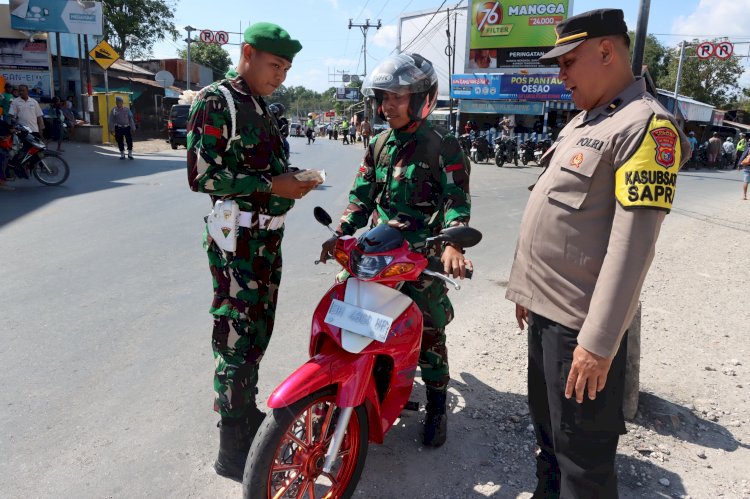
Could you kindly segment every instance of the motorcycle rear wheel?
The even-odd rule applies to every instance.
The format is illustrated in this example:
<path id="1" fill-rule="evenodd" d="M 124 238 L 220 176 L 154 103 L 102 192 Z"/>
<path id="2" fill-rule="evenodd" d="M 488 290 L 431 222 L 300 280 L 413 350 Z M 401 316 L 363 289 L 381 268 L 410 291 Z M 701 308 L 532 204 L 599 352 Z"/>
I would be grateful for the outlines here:
<path id="1" fill-rule="evenodd" d="M 48 186 L 55 186 L 60 185 L 66 181 L 69 175 L 69 167 L 66 161 L 59 155 L 46 152 L 45 157 L 39 160 L 32 170 L 33 176 L 41 183 Z"/>
<path id="2" fill-rule="evenodd" d="M 330 474 L 322 472 L 326 452 L 334 434 L 337 419 L 340 412 L 335 403 L 335 390 L 327 387 L 287 407 L 273 410 L 265 419 L 253 441 L 248 457 L 243 479 L 243 499 L 296 498 L 312 499 L 325 497 L 346 498 L 352 497 L 364 467 L 368 446 L 368 425 L 366 409 L 362 405 L 355 408 L 349 421 L 344 439 Z"/>

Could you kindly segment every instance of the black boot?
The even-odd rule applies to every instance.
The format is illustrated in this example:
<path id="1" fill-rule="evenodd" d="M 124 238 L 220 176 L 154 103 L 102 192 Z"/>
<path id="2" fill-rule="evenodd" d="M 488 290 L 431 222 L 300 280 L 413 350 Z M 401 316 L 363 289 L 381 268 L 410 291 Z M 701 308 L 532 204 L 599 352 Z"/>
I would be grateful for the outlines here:
<path id="1" fill-rule="evenodd" d="M 265 416 L 261 411 L 255 408 L 252 415 L 242 419 L 222 418 L 218 425 L 220 432 L 220 446 L 218 456 L 214 466 L 216 474 L 242 483 L 244 468 L 251 444 L 256 433 Z"/>
<path id="2" fill-rule="evenodd" d="M 445 443 L 447 435 L 447 426 L 446 401 L 447 391 L 427 388 L 427 401 L 423 437 L 423 445 L 433 447 L 440 447 Z"/>

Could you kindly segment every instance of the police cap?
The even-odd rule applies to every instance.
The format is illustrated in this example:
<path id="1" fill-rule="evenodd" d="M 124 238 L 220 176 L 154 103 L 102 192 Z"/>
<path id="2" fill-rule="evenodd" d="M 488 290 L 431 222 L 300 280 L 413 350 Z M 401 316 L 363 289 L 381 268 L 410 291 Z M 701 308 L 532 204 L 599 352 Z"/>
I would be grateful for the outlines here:
<path id="1" fill-rule="evenodd" d="M 271 53 L 292 62 L 293 58 L 303 47 L 298 40 L 292 39 L 287 31 L 275 24 L 264 22 L 260 22 L 250 25 L 244 32 L 244 41 L 259 50 Z"/>
<path id="2" fill-rule="evenodd" d="M 554 48 L 538 59 L 541 63 L 547 65 L 553 65 L 557 63 L 557 58 L 573 50 L 587 39 L 611 35 L 627 35 L 627 26 L 624 20 L 623 10 L 617 9 L 599 9 L 582 13 L 560 22 L 555 28 L 557 37 Z"/>

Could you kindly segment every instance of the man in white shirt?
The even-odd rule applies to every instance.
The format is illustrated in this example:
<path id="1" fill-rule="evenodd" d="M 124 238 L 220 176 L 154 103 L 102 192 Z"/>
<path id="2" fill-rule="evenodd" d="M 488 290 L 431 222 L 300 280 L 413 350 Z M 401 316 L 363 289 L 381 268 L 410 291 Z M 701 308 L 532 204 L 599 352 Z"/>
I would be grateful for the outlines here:
<path id="1" fill-rule="evenodd" d="M 17 118 L 18 123 L 28 126 L 34 133 L 40 134 L 44 128 L 43 113 L 37 101 L 29 96 L 28 86 L 24 85 L 18 85 L 19 96 L 12 101 L 10 106 L 9 113 Z"/>

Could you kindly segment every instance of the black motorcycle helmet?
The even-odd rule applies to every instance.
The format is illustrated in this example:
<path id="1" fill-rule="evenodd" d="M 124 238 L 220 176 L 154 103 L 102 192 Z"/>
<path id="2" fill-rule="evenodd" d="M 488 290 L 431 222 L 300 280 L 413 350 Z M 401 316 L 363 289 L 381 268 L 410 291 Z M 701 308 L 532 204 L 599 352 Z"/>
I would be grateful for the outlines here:
<path id="1" fill-rule="evenodd" d="M 285 107 L 280 103 L 273 103 L 268 106 L 268 109 L 274 116 L 277 119 L 281 118 L 285 113 Z"/>
<path id="2" fill-rule="evenodd" d="M 422 121 L 433 111 L 437 100 L 438 81 L 435 71 L 431 62 L 418 54 L 403 53 L 388 57 L 365 78 L 361 90 L 370 103 L 374 113 L 384 120 L 386 119 L 382 109 L 383 93 L 387 91 L 402 94 L 407 93 L 411 94 L 409 109 L 409 116 L 412 121 Z"/>

